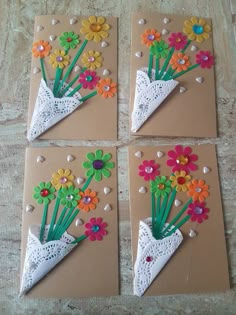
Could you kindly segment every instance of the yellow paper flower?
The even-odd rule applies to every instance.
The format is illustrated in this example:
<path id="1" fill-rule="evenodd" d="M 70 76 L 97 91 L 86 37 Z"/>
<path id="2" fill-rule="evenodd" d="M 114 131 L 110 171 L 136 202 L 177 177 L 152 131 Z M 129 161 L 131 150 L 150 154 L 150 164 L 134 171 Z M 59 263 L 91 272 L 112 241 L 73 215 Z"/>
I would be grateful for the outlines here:
<path id="1" fill-rule="evenodd" d="M 209 38 L 209 32 L 211 32 L 211 27 L 206 22 L 206 20 L 201 18 L 199 19 L 195 17 L 193 17 L 189 20 L 186 20 L 185 19 L 183 32 L 187 35 L 190 40 L 195 40 L 200 43 L 205 40 Z"/>
<path id="2" fill-rule="evenodd" d="M 49 59 L 50 57 L 49 62 L 52 66 L 53 68 L 57 68 L 58 67 L 62 69 L 69 64 L 69 59 L 71 58 L 67 55 L 66 54 L 64 50 L 58 50 L 58 49 L 53 52 L 55 53 L 50 54 Z"/>
<path id="3" fill-rule="evenodd" d="M 180 191 L 186 192 L 188 189 L 187 185 L 191 178 L 190 174 L 189 176 L 185 171 L 177 171 L 173 173 L 175 174 L 170 176 L 170 180 L 172 181 L 171 185 L 174 189 L 175 186 L 177 192 L 182 192 Z"/>
<path id="4" fill-rule="evenodd" d="M 106 31 L 110 29 L 110 25 L 104 22 L 106 21 L 104 17 L 99 17 L 91 16 L 87 19 L 89 20 L 82 20 L 82 25 L 84 26 L 80 29 L 80 33 L 85 34 L 85 38 L 88 40 L 93 40 L 96 42 L 100 42 L 103 38 L 107 38 L 108 36 L 108 32 Z"/>
<path id="5" fill-rule="evenodd" d="M 73 185 L 74 176 L 72 174 L 71 176 L 71 171 L 67 169 L 66 170 L 62 169 L 60 169 L 56 172 L 58 173 L 53 173 L 51 182 L 54 187 L 58 190 L 62 188 L 65 188 L 70 186 Z"/>
<path id="6" fill-rule="evenodd" d="M 101 57 L 101 53 L 97 51 L 96 51 L 91 50 L 85 53 L 84 53 L 81 59 L 85 67 L 93 70 L 97 68 L 100 68 L 102 65 L 103 58 Z"/>

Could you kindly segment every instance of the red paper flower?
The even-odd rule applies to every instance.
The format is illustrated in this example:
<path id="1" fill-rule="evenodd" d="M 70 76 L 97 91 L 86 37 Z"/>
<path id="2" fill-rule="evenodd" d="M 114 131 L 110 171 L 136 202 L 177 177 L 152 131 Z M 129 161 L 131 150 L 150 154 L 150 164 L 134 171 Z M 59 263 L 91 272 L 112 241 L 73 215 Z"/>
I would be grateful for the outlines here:
<path id="1" fill-rule="evenodd" d="M 200 65 L 201 68 L 206 68 L 210 69 L 214 64 L 214 56 L 210 54 L 212 53 L 209 51 L 201 51 L 197 54 L 196 55 L 196 63 Z"/>
<path id="2" fill-rule="evenodd" d="M 188 174 L 190 171 L 194 171 L 197 169 L 197 165 L 193 163 L 193 162 L 198 160 L 198 156 L 195 154 L 191 154 L 192 150 L 189 146 L 184 148 L 180 145 L 176 145 L 178 146 L 175 146 L 175 151 L 172 150 L 168 151 L 168 155 L 171 159 L 167 160 L 167 165 L 171 167 L 172 167 L 172 172 L 183 170 Z"/>
<path id="3" fill-rule="evenodd" d="M 207 214 L 209 211 L 209 209 L 205 207 L 205 203 L 204 202 L 200 202 L 196 201 L 192 203 L 191 203 L 187 212 L 188 215 L 191 216 L 191 221 L 197 221 L 198 223 L 202 223 L 203 221 L 208 219 L 208 215 Z"/>
<path id="4" fill-rule="evenodd" d="M 156 162 L 153 160 L 148 160 L 150 161 L 144 160 L 142 164 L 140 165 L 139 166 L 139 176 L 143 176 L 145 181 L 154 180 L 155 180 L 156 176 L 158 176 L 160 174 L 159 169 L 158 171 L 159 165 L 154 163 Z"/>
<path id="5" fill-rule="evenodd" d="M 104 238 L 102 237 L 107 234 L 107 231 L 104 229 L 107 227 L 107 223 L 102 221 L 104 220 L 100 217 L 98 218 L 92 218 L 91 217 L 90 222 L 86 223 L 85 226 L 87 230 L 85 231 L 85 235 L 88 236 L 91 241 L 95 241 L 96 240 L 100 241 Z"/>
<path id="6" fill-rule="evenodd" d="M 175 48 L 175 50 L 179 50 L 182 49 L 186 46 L 187 42 L 187 35 L 186 37 L 183 33 L 179 32 L 177 33 L 171 33 L 170 37 L 168 38 L 169 42 L 169 46 Z"/>
<path id="7" fill-rule="evenodd" d="M 79 79 L 79 83 L 81 83 L 83 88 L 85 89 L 89 88 L 88 89 L 92 90 L 96 85 L 100 79 L 100 77 L 98 76 L 96 76 L 96 72 L 94 71 L 86 70 L 83 74 L 82 72 Z"/>

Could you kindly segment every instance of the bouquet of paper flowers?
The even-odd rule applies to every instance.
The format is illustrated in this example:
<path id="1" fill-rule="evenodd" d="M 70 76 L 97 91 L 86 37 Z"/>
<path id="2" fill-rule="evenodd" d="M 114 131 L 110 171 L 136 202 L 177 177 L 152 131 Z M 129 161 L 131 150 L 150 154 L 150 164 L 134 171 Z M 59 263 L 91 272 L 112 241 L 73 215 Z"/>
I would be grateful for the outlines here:
<path id="1" fill-rule="evenodd" d="M 133 112 L 132 113 L 132 127 L 130 131 L 137 132 L 140 128 L 150 116 L 160 105 L 175 88 L 179 83 L 176 79 L 190 71 L 198 67 L 209 69 L 214 65 L 214 58 L 210 51 L 199 51 L 195 56 L 195 63 L 191 65 L 190 57 L 186 54 L 186 50 L 194 40 L 200 43 L 209 38 L 211 29 L 204 19 L 193 17 L 189 20 L 185 20 L 183 31 L 186 35 L 180 32 L 175 33 L 171 33 L 168 39 L 168 43 L 162 39 L 162 34 L 155 29 L 147 29 L 141 36 L 142 43 L 149 48 L 149 62 L 147 68 L 142 68 L 137 71 L 135 96 Z M 191 51 L 195 52 L 198 48 L 192 44 Z M 202 83 L 203 77 L 199 77 L 195 79 L 201 83 Z M 161 67 L 160 65 L 161 59 L 163 62 Z M 155 69 L 153 69 L 153 65 L 155 62 Z"/>
<path id="2" fill-rule="evenodd" d="M 171 167 L 172 171 L 169 176 L 161 176 L 159 170 L 159 165 L 153 160 L 147 161 L 145 159 L 139 167 L 139 175 L 143 177 L 145 181 L 150 181 L 151 213 L 151 217 L 144 220 L 140 221 L 139 228 L 137 255 L 136 261 L 134 267 L 134 294 L 140 296 L 144 293 L 183 241 L 183 237 L 180 228 L 189 220 L 201 223 L 208 218 L 208 214 L 209 210 L 206 206 L 205 200 L 209 195 L 209 188 L 203 179 L 194 179 L 190 173 L 196 170 L 197 166 L 194 162 L 198 160 L 198 155 L 192 154 L 191 148 L 178 145 L 174 149 L 168 152 L 169 159 L 167 161 L 167 165 Z M 176 197 L 179 192 L 185 192 L 189 197 L 189 199 L 169 222 L 169 217 L 174 205 L 178 208 L 182 203 Z M 190 237 L 196 236 L 195 230 L 190 230 Z"/>
<path id="3" fill-rule="evenodd" d="M 98 94 L 105 98 L 112 97 L 116 94 L 116 83 L 112 82 L 112 79 L 108 78 L 101 79 L 97 74 L 95 70 L 102 66 L 103 59 L 102 55 L 99 51 L 89 50 L 83 53 L 84 50 L 89 41 L 94 41 L 97 43 L 109 36 L 108 30 L 110 29 L 110 25 L 105 22 L 105 17 L 99 17 L 91 16 L 86 20 L 82 20 L 82 27 L 79 31 L 86 36 L 81 46 L 79 36 L 72 31 L 63 32 L 59 39 L 60 48 L 51 53 L 51 47 L 48 41 L 40 40 L 34 43 L 33 42 L 32 53 L 35 58 L 39 58 L 41 67 L 42 77 L 30 126 L 27 136 L 28 140 L 31 141 L 38 137 L 48 129 L 70 114 L 84 102 Z M 55 70 L 55 77 L 52 81 L 47 79 L 45 68 L 45 60 L 47 60 Z M 69 51 L 75 49 L 80 46 L 72 61 L 70 61 Z M 79 89 L 90 90 L 90 93 L 82 97 Z M 69 80 L 73 70 L 77 70 L 78 74 L 74 78 Z M 76 64 L 81 56 L 82 68 Z"/>
<path id="4" fill-rule="evenodd" d="M 66 232 L 74 221 L 79 227 L 82 221 L 77 217 L 80 211 L 88 212 L 95 209 L 99 201 L 97 197 L 97 193 L 88 188 L 93 178 L 96 181 L 101 181 L 103 177 L 110 177 L 111 173 L 111 169 L 115 167 L 114 162 L 110 161 L 112 157 L 110 153 L 103 154 L 103 150 L 96 150 L 95 154 L 91 152 L 86 155 L 88 160 L 83 163 L 83 167 L 87 170 L 86 174 L 87 178 L 82 188 L 77 188 L 74 184 L 74 177 L 69 169 L 59 169 L 56 173 L 52 174 L 52 178 L 50 182 L 40 182 L 38 186 L 34 187 L 33 196 L 37 203 L 44 205 L 41 225 L 33 225 L 29 226 L 27 245 L 21 282 L 20 296 L 25 294 L 35 285 L 83 240 L 88 239 L 91 241 L 101 241 L 107 233 L 107 223 L 100 217 L 92 217 L 88 222 L 84 224 L 85 230 L 83 234 L 78 237 L 74 237 Z M 48 210 L 49 204 L 55 199 L 54 209 L 49 224 L 47 224 Z M 64 206 L 60 211 L 60 205 Z"/>

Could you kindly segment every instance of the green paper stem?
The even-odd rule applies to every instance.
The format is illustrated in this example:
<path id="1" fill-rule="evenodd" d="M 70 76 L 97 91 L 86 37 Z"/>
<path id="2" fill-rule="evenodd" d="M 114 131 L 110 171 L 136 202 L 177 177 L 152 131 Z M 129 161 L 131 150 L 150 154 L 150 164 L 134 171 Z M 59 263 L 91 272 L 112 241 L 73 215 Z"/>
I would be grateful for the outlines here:
<path id="1" fill-rule="evenodd" d="M 160 233 L 162 236 L 162 230 L 167 220 L 171 209 L 177 192 L 176 193 L 176 189 L 173 190 L 168 203 L 163 215 L 161 222 L 160 229 Z"/>
<path id="2" fill-rule="evenodd" d="M 56 98 L 57 95 L 55 93 L 57 90 L 58 85 L 60 81 L 61 76 L 63 69 L 62 69 L 58 67 L 57 67 L 56 72 L 53 88 L 53 93 Z"/>
<path id="3" fill-rule="evenodd" d="M 172 47 L 171 50 L 170 50 L 168 55 L 162 67 L 161 71 L 159 75 L 159 76 L 161 79 L 167 67 L 172 56 L 174 52 L 174 47 Z"/>
<path id="4" fill-rule="evenodd" d="M 44 207 L 42 219 L 41 223 L 40 232 L 40 239 L 39 237 L 41 244 L 43 240 L 44 230 L 45 232 L 45 226 L 47 218 L 48 208 L 48 204 L 45 204 Z"/>
<path id="5" fill-rule="evenodd" d="M 50 224 L 49 233 L 48 232 L 47 242 L 50 241 L 53 233 L 54 224 L 56 220 L 56 218 L 58 211 L 60 203 L 60 198 L 57 198 L 56 201 L 52 216 Z"/>
<path id="6" fill-rule="evenodd" d="M 159 61 L 160 61 L 158 57 L 156 57 L 155 72 L 155 80 L 158 80 L 159 78 Z"/>
<path id="7" fill-rule="evenodd" d="M 58 232 L 57 239 L 60 239 L 62 236 L 70 226 L 79 212 L 79 210 L 78 209 L 74 210 L 73 208 L 74 212 L 73 213 L 65 224 L 65 226 L 64 224 L 60 230 L 59 231 L 61 232 Z"/>
<path id="8" fill-rule="evenodd" d="M 59 92 L 58 97 L 63 97 L 65 94 L 79 78 L 79 76 L 88 68 L 82 68 L 82 69 L 75 77 L 63 90 Z"/>
<path id="9" fill-rule="evenodd" d="M 51 236 L 51 240 L 55 240 L 55 236 L 57 233 L 57 232 L 61 225 L 61 221 L 62 222 L 67 211 L 67 209 L 68 208 L 64 207 L 58 220 L 56 223 L 56 225 L 53 231 Z"/>
<path id="10" fill-rule="evenodd" d="M 67 79 L 76 63 L 83 51 L 88 42 L 88 41 L 89 40 L 85 39 L 80 48 L 75 56 L 64 76 L 60 83 L 60 84 L 56 92 L 56 94 L 59 92 L 62 87 L 64 83 Z"/>
<path id="11" fill-rule="evenodd" d="M 165 211 L 168 199 L 169 196 L 166 194 L 162 202 L 162 204 L 160 208 L 160 213 L 158 217 L 158 221 L 157 223 L 159 227 L 158 232 L 158 239 L 159 237 L 161 232 L 162 226 L 161 228 L 161 224 L 163 216 L 163 215 Z"/>
<path id="12" fill-rule="evenodd" d="M 186 45 L 185 46 L 181 51 L 181 53 L 184 53 L 185 51 L 188 47 L 192 41 L 190 40 L 188 40 Z"/>
<path id="13" fill-rule="evenodd" d="M 186 210 L 191 202 L 192 202 L 192 198 L 190 198 L 183 207 L 178 213 L 170 222 L 167 227 L 166 227 L 162 233 L 162 237 L 166 237 L 166 235 L 165 235 L 169 230 L 180 218 Z"/>
<path id="14" fill-rule="evenodd" d="M 182 71 L 178 73 L 173 76 L 172 75 L 172 79 L 175 79 L 180 76 L 198 67 L 199 65 L 200 64 L 195 64 L 191 66 L 186 70 Z"/>
<path id="15" fill-rule="evenodd" d="M 178 229 L 190 219 L 190 216 L 188 215 L 182 219 L 178 224 L 165 235 L 165 237 L 171 236 L 174 232 Z"/>
<path id="16" fill-rule="evenodd" d="M 152 220 L 152 234 L 154 238 L 155 236 L 155 194 L 153 193 L 151 193 L 151 204 Z"/>
<path id="17" fill-rule="evenodd" d="M 83 240 L 87 238 L 87 236 L 85 235 L 83 235 L 77 238 L 72 242 L 70 243 L 73 244 L 77 244 Z"/>
<path id="18" fill-rule="evenodd" d="M 83 192 L 86 190 L 90 183 L 94 175 L 93 175 L 89 177 L 88 177 L 86 181 L 81 190 Z"/>
<path id="19" fill-rule="evenodd" d="M 171 70 L 168 75 L 166 79 L 167 80 L 171 80 L 172 75 L 175 73 L 176 69 L 171 69 Z"/>
<path id="20" fill-rule="evenodd" d="M 170 67 L 165 74 L 162 79 L 163 80 L 167 81 L 173 69 L 171 68 L 173 67 Z"/>
<path id="21" fill-rule="evenodd" d="M 46 84 L 47 84 L 46 74 L 45 71 L 44 62 L 44 58 L 40 58 L 40 62 L 42 74 L 42 76 Z"/>
<path id="22" fill-rule="evenodd" d="M 72 97 L 82 86 L 82 84 L 80 84 L 74 88 L 73 91 L 72 91 L 66 96 L 68 97 Z"/>
<path id="23" fill-rule="evenodd" d="M 152 75 L 152 71 L 153 61 L 153 56 L 150 51 L 149 55 L 149 59 L 148 70 L 148 76 L 151 80 Z"/>
<path id="24" fill-rule="evenodd" d="M 91 93 L 84 97 L 83 97 L 78 101 L 83 102 L 92 97 L 96 95 L 97 95 L 97 91 L 95 91 Z"/>
<path id="25" fill-rule="evenodd" d="M 159 230 L 160 224 L 159 226 L 160 221 L 160 217 L 161 203 L 161 198 L 159 195 L 156 200 L 156 219 L 155 234 L 155 238 L 157 239 L 159 235 Z"/>

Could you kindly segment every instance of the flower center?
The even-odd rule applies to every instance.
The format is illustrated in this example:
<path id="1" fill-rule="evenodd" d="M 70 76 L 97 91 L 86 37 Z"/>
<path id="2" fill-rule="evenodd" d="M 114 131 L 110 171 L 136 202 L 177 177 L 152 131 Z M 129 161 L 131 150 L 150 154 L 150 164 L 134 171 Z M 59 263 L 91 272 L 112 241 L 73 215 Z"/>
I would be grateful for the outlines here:
<path id="1" fill-rule="evenodd" d="M 82 200 L 84 202 L 82 203 L 89 204 L 91 202 L 92 198 L 89 196 L 84 196 Z"/>
<path id="2" fill-rule="evenodd" d="M 67 183 L 68 181 L 67 177 L 61 177 L 60 179 L 60 183 L 63 184 Z"/>
<path id="3" fill-rule="evenodd" d="M 72 38 L 70 36 L 68 39 L 67 37 L 67 42 L 71 42 L 72 40 Z"/>
<path id="4" fill-rule="evenodd" d="M 145 168 L 145 172 L 149 174 L 151 174 L 153 172 L 153 168 L 149 166 L 146 166 Z"/>
<path id="5" fill-rule="evenodd" d="M 203 190 L 199 187 L 196 187 L 195 190 L 195 191 L 199 193 Z"/>
<path id="6" fill-rule="evenodd" d="M 149 256 L 147 256 L 146 259 L 147 262 L 151 262 L 153 259 L 153 257 Z"/>
<path id="7" fill-rule="evenodd" d="M 104 91 L 109 91 L 110 90 L 110 86 L 108 85 L 106 85 L 103 87 Z"/>
<path id="8" fill-rule="evenodd" d="M 104 165 L 104 162 L 101 160 L 97 160 L 93 161 L 93 168 L 97 170 L 102 169 Z"/>
<path id="9" fill-rule="evenodd" d="M 192 29 L 194 33 L 198 34 L 198 35 L 203 33 L 203 26 L 198 24 L 194 24 L 196 25 L 193 25 Z"/>
<path id="10" fill-rule="evenodd" d="M 90 25 L 90 29 L 94 32 L 99 32 L 101 29 L 101 25 L 94 23 Z"/>
<path id="11" fill-rule="evenodd" d="M 176 42 L 178 43 L 182 41 L 181 40 L 178 36 L 178 38 L 176 38 Z"/>
<path id="12" fill-rule="evenodd" d="M 163 50 L 162 46 L 161 48 L 160 46 L 158 49 L 159 52 L 162 52 Z"/>
<path id="13" fill-rule="evenodd" d="M 194 213 L 198 215 L 199 215 L 203 213 L 203 209 L 202 208 L 197 206 L 197 207 L 194 208 Z"/>
<path id="14" fill-rule="evenodd" d="M 38 47 L 37 45 L 37 50 L 41 52 L 42 51 L 44 51 L 44 46 L 43 45 L 39 45 Z"/>
<path id="15" fill-rule="evenodd" d="M 155 37 L 153 34 L 149 34 L 147 37 L 148 40 L 153 41 Z"/>
<path id="16" fill-rule="evenodd" d="M 158 189 L 162 190 L 166 187 L 165 186 L 163 183 L 159 183 L 161 184 L 158 184 L 157 188 L 158 186 Z"/>
<path id="17" fill-rule="evenodd" d="M 186 61 L 182 58 L 179 58 L 177 62 L 178 64 L 183 65 L 184 65 Z"/>
<path id="18" fill-rule="evenodd" d="M 86 81 L 91 82 L 93 79 L 93 77 L 89 75 L 86 77 Z"/>
<path id="19" fill-rule="evenodd" d="M 61 56 L 57 56 L 56 59 L 58 62 L 62 62 L 63 61 L 63 57 Z"/>
<path id="20" fill-rule="evenodd" d="M 45 197 L 49 195 L 49 190 L 47 189 L 43 189 L 40 191 L 40 195 L 43 197 Z"/>
<path id="21" fill-rule="evenodd" d="M 92 226 L 91 230 L 96 233 L 97 232 L 101 229 L 100 228 L 98 225 L 93 225 L 95 226 Z"/>
<path id="22" fill-rule="evenodd" d="M 186 183 L 186 179 L 183 177 L 178 177 L 177 182 L 178 184 L 182 185 Z"/>
<path id="23" fill-rule="evenodd" d="M 88 59 L 88 63 L 89 62 L 91 63 L 95 61 L 95 58 L 92 56 L 91 55 Z"/>
<path id="24" fill-rule="evenodd" d="M 66 198 L 68 200 L 73 200 L 74 198 L 75 197 L 71 194 L 69 195 L 67 195 Z"/>
<path id="25" fill-rule="evenodd" d="M 210 58 L 206 55 L 204 55 L 200 58 L 204 61 L 206 61 Z"/>
<path id="26" fill-rule="evenodd" d="M 186 165 L 189 161 L 188 157 L 184 156 L 185 155 L 181 155 L 177 157 L 176 162 L 178 164 L 182 165 Z"/>

